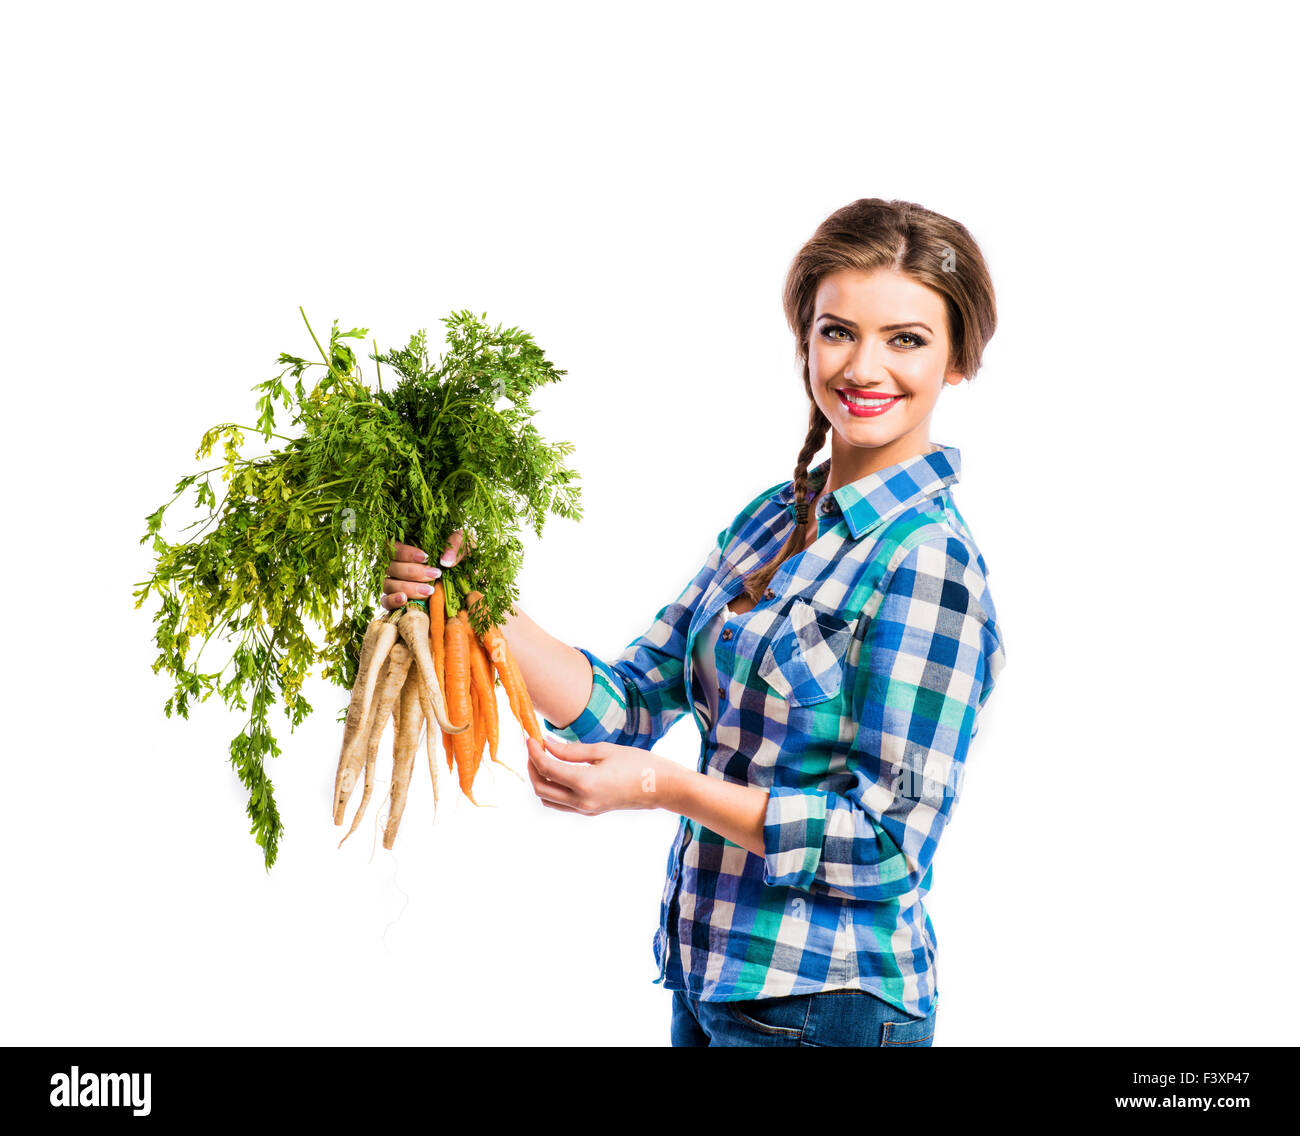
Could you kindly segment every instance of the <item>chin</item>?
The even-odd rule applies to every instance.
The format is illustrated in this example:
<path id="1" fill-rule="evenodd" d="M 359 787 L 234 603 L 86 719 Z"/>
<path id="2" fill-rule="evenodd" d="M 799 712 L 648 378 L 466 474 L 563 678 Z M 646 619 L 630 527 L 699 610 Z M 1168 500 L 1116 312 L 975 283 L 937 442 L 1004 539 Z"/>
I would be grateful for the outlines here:
<path id="1" fill-rule="evenodd" d="M 845 440 L 857 448 L 870 449 L 879 449 L 889 445 L 896 441 L 901 435 L 896 432 L 885 432 L 869 431 L 863 432 L 851 431 L 844 435 Z"/>

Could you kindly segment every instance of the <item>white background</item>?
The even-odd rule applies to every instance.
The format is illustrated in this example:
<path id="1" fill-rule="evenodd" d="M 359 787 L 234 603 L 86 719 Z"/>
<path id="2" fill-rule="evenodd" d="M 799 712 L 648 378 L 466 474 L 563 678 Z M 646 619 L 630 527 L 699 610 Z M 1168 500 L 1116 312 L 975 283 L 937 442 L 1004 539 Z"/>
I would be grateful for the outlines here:
<path id="1" fill-rule="evenodd" d="M 272 721 L 285 751 L 270 767 L 286 831 L 278 864 L 265 873 L 226 748 L 243 719 L 213 698 L 186 721 L 163 717 L 168 681 L 153 674 L 152 605 L 134 610 L 132 587 L 151 570 L 143 520 L 190 470 L 200 434 L 218 421 L 246 421 L 279 352 L 311 353 L 297 306 L 319 327 L 363 325 L 386 347 L 464 307 L 529 331 L 567 377 L 536 397 L 542 433 L 574 442 L 586 516 L 529 539 L 520 606 L 557 637 L 613 657 L 686 582 L 720 529 L 757 490 L 790 475 L 807 415 L 779 297 L 790 258 L 828 212 L 863 195 L 911 200 L 963 221 L 984 248 L 997 290 L 1000 323 L 976 382 L 943 392 L 930 437 L 962 451 L 957 499 L 987 559 L 1009 658 L 972 750 L 962 800 L 937 856 L 929 907 L 940 944 L 939 1045 L 1283 1044 L 1295 1041 L 1295 827 L 1293 459 L 1296 378 L 1290 30 L 1278 5 L 1093 5 L 1077 13 L 1031 5 L 523 4 L 261 4 L 10 6 L 6 18 L 3 309 L 6 353 L 7 818 L 3 828 L 4 1044 L 668 1044 L 669 1005 L 650 952 L 675 814 L 643 812 L 584 818 L 550 812 L 505 771 L 431 825 L 431 793 L 417 778 L 395 853 L 372 852 L 372 820 L 340 852 L 329 809 L 344 692 L 315 678 L 307 693 L 317 712 L 292 735 L 278 707 Z M 699 740 L 688 717 L 660 745 L 692 765 Z M 523 768 L 517 731 L 503 756 Z"/>

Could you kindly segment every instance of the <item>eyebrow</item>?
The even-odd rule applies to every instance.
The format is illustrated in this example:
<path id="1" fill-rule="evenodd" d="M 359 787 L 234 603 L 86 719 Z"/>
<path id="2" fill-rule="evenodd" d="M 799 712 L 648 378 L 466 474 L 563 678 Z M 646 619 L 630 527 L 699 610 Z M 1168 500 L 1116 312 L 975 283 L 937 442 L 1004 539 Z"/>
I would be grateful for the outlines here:
<path id="1" fill-rule="evenodd" d="M 928 325 L 920 321 L 910 321 L 912 322 L 883 325 L 878 329 L 882 331 L 899 330 L 910 327 L 920 327 L 933 334 Z M 858 326 L 855 322 L 831 313 L 823 313 L 818 319 L 830 319 L 844 324 L 857 331 Z"/>

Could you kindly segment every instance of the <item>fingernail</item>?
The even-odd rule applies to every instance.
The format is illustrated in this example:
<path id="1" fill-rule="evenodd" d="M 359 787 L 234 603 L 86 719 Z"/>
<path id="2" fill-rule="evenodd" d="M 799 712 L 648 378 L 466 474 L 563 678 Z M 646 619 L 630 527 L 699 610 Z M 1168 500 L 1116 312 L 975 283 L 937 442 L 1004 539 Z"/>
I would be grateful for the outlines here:
<path id="1" fill-rule="evenodd" d="M 416 586 L 417 592 L 422 595 L 430 595 L 432 592 L 432 587 L 426 584 L 420 584 Z"/>
<path id="2" fill-rule="evenodd" d="M 428 554 L 424 552 L 420 552 L 419 558 L 421 562 L 427 562 L 428 558 Z"/>
<path id="3" fill-rule="evenodd" d="M 429 574 L 428 578 L 434 580 L 438 579 L 441 575 L 441 569 L 435 567 L 431 567 L 427 570 Z"/>
<path id="4" fill-rule="evenodd" d="M 398 593 L 394 596 L 397 606 L 406 602 L 406 595 L 402 593 Z"/>
<path id="5" fill-rule="evenodd" d="M 449 567 L 454 565 L 455 561 L 455 554 L 450 548 L 441 555 L 439 562 L 441 565 Z"/>

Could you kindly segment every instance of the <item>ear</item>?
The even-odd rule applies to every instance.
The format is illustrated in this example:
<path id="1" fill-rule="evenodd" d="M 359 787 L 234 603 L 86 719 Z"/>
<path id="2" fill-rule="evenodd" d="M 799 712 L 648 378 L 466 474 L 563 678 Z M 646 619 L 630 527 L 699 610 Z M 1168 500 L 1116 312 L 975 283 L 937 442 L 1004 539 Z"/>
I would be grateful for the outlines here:
<path id="1" fill-rule="evenodd" d="M 952 370 L 947 372 L 944 378 L 945 383 L 951 385 L 958 385 L 964 380 L 965 376 L 958 370 Z"/>

